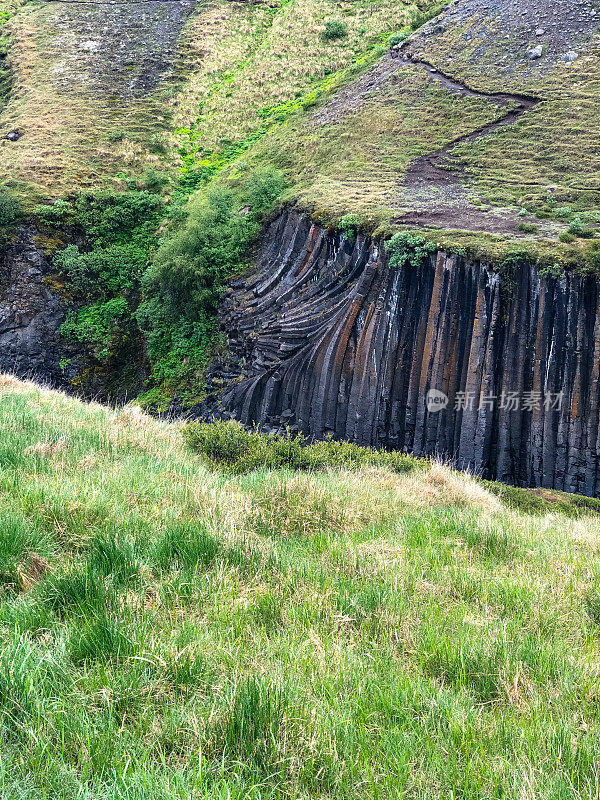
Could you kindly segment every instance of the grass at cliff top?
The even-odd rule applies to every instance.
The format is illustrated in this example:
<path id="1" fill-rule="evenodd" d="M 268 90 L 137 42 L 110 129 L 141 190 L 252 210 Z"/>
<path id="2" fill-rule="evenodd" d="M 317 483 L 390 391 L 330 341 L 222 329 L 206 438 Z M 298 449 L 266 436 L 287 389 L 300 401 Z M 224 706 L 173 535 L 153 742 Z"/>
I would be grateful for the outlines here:
<path id="1" fill-rule="evenodd" d="M 6 798 L 588 798 L 597 797 L 600 763 L 598 664 L 600 660 L 600 517 L 553 514 L 538 503 L 536 517 L 509 508 L 474 480 L 434 464 L 400 475 L 380 470 L 296 474 L 264 471 L 236 477 L 212 471 L 184 448 L 179 426 L 156 422 L 130 409 L 114 412 L 6 378 L 0 378 L 0 639 L 0 788 Z"/>

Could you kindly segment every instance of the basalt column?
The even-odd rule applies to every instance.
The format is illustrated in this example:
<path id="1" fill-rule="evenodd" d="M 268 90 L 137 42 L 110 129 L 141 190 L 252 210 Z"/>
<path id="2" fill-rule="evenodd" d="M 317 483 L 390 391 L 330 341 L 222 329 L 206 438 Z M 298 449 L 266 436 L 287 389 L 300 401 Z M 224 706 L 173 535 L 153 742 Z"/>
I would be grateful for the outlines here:
<path id="1" fill-rule="evenodd" d="M 315 438 L 330 435 L 363 444 L 443 457 L 488 476 L 519 485 L 552 487 L 589 494 L 600 494 L 598 469 L 600 445 L 598 407 L 600 351 L 599 288 L 594 278 L 571 275 L 557 279 L 539 276 L 533 268 L 502 278 L 487 265 L 440 252 L 418 268 L 390 269 L 381 245 L 360 236 L 352 242 L 330 233 L 297 213 L 283 215 L 271 225 L 255 273 L 232 287 L 224 301 L 221 315 L 232 355 L 219 407 L 246 423 L 292 426 Z M 425 402 L 432 389 L 448 397 L 442 410 Z"/>

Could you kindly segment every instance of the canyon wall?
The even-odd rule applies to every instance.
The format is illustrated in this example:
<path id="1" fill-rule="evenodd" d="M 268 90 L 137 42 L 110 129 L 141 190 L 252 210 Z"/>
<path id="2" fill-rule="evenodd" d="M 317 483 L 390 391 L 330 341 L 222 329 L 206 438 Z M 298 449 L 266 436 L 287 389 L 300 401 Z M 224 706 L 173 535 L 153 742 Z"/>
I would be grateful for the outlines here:
<path id="1" fill-rule="evenodd" d="M 376 447 L 402 449 L 418 456 L 436 455 L 491 478 L 524 486 L 540 486 L 593 495 L 600 494 L 599 368 L 600 358 L 599 282 L 588 276 L 541 277 L 532 267 L 502 277 L 484 264 L 439 252 L 418 268 L 391 269 L 381 244 L 359 236 L 353 243 L 316 225 L 303 216 L 289 212 L 271 223 L 256 270 L 227 291 L 220 314 L 229 342 L 230 358 L 212 371 L 213 395 L 203 409 L 275 429 L 286 425 L 317 438 L 329 435 Z"/>

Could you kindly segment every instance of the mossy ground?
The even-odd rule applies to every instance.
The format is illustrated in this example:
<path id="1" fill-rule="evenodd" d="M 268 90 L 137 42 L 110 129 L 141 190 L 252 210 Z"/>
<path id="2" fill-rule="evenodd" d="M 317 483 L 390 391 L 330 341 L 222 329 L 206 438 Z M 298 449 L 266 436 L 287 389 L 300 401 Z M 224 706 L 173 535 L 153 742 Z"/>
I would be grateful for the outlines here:
<path id="1" fill-rule="evenodd" d="M 595 798 L 600 760 L 597 665 L 600 658 L 600 517 L 592 512 L 573 520 L 558 503 L 532 507 L 518 511 L 470 478 L 437 465 L 418 465 L 402 475 L 374 468 L 299 473 L 261 470 L 237 477 L 211 469 L 185 448 L 180 427 L 154 421 L 129 408 L 114 412 L 7 378 L 0 378 L 0 567 L 2 587 L 0 598 L 0 787 L 7 798 L 98 798 L 394 798 Z"/>

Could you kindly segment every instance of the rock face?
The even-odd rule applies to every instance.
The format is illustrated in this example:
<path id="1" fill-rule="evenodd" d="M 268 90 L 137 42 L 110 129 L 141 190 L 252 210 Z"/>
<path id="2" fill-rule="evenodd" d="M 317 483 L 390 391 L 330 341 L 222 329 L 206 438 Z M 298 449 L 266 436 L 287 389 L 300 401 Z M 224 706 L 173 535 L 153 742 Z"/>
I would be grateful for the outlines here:
<path id="1" fill-rule="evenodd" d="M 58 364 L 61 356 L 59 345 L 61 325 L 65 318 L 65 310 L 57 294 L 51 291 L 44 279 L 50 273 L 50 267 L 42 252 L 35 247 L 35 230 L 28 227 L 21 227 L 13 239 L 2 251 L 0 258 L 0 371 L 6 371 L 23 378 L 37 378 L 58 386 L 65 382 Z"/>
<path id="2" fill-rule="evenodd" d="M 381 244 L 359 237 L 352 243 L 311 223 L 308 219 L 292 212 L 272 222 L 255 273 L 234 285 L 223 301 L 222 320 L 233 358 L 214 372 L 213 383 L 224 387 L 211 410 L 268 427 L 290 425 L 315 438 L 331 435 L 380 448 L 395 448 L 421 455 L 437 455 L 492 478 L 523 486 L 540 486 L 593 495 L 600 494 L 600 316 L 599 284 L 590 276 L 540 277 L 533 268 L 502 277 L 484 264 L 439 252 L 418 268 L 390 269 Z"/>

